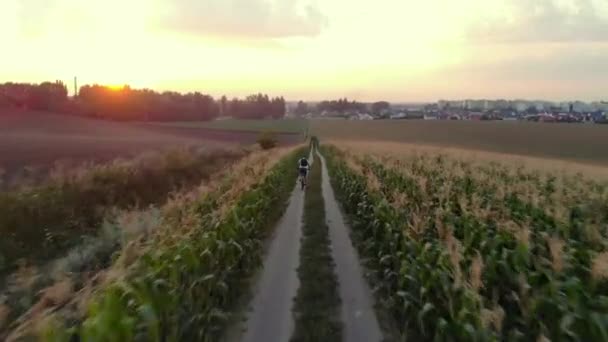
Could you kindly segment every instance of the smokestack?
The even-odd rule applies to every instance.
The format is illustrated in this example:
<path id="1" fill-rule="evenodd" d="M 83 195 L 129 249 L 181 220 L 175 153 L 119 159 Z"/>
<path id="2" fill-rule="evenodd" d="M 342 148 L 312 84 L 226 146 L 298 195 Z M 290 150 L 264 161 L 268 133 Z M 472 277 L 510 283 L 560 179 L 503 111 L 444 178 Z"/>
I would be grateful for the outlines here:
<path id="1" fill-rule="evenodd" d="M 78 95 L 77 79 L 77 77 L 74 77 L 74 97 L 75 99 Z"/>

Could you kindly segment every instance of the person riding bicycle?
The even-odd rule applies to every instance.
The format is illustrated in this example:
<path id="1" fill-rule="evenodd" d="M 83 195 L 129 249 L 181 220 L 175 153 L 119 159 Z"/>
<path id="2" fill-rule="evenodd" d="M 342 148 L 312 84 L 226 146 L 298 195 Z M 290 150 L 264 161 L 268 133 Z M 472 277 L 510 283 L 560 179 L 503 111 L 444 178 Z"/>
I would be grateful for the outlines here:
<path id="1" fill-rule="evenodd" d="M 307 179 L 308 172 L 310 168 L 310 164 L 306 157 L 302 157 L 298 162 L 299 175 L 304 178 L 304 181 L 308 180 Z"/>

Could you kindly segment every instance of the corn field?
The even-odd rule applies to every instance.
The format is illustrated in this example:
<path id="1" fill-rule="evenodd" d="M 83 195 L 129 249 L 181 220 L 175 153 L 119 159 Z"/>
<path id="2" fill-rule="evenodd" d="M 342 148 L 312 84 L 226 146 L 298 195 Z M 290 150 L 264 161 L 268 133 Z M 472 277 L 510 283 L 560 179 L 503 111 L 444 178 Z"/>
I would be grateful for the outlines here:
<path id="1" fill-rule="evenodd" d="M 114 257 L 113 265 L 90 287 L 86 287 L 71 300 L 54 310 L 51 314 L 38 317 L 14 329 L 7 340 L 20 340 L 25 337 L 46 341 L 68 341 L 76 339 L 87 341 L 216 341 L 221 335 L 234 307 L 247 289 L 249 278 L 261 266 L 262 244 L 273 224 L 279 217 L 297 176 L 293 171 L 297 158 L 304 150 L 290 148 L 258 153 L 245 157 L 237 164 L 224 172 L 222 178 L 189 195 L 166 204 L 162 209 L 162 228 L 157 228 L 156 233 L 145 241 L 134 241 Z"/>
<path id="2" fill-rule="evenodd" d="M 371 271 L 378 299 L 386 310 L 403 340 L 414 341 L 608 341 L 608 184 L 573 174 L 534 170 L 497 162 L 470 161 L 440 154 L 397 153 L 393 155 L 355 151 L 339 146 L 323 146 L 334 187 L 351 222 L 356 245 Z"/>

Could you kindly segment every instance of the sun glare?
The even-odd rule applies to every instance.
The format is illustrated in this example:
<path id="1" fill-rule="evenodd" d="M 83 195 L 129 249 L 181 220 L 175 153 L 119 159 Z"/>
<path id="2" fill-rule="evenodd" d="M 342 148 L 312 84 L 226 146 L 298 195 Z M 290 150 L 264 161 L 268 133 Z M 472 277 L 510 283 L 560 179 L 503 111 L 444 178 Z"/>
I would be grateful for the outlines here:
<path id="1" fill-rule="evenodd" d="M 110 90 L 115 91 L 119 91 L 125 88 L 124 87 L 123 85 L 109 85 L 107 86 Z"/>

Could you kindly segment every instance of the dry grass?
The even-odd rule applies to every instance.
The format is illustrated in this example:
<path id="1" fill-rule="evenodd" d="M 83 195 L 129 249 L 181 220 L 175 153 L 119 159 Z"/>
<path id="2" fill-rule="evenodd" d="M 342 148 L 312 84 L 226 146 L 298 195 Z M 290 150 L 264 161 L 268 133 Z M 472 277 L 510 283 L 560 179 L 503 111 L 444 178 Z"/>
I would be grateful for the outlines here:
<path id="1" fill-rule="evenodd" d="M 563 250 L 566 244 L 564 241 L 556 237 L 552 236 L 546 238 L 552 260 L 552 266 L 555 272 L 560 272 L 564 269 Z"/>
<path id="2" fill-rule="evenodd" d="M 482 256 L 478 251 L 473 259 L 472 263 L 470 267 L 469 276 L 469 283 L 472 289 L 477 292 L 483 288 L 482 274 L 484 265 Z"/>
<path id="3" fill-rule="evenodd" d="M 0 329 L 2 329 L 11 311 L 9 307 L 3 304 L 0 304 Z"/>
<path id="4" fill-rule="evenodd" d="M 551 342 L 551 340 L 542 334 L 537 338 L 536 342 Z"/>
<path id="5" fill-rule="evenodd" d="M 70 279 L 64 279 L 45 289 L 41 293 L 40 299 L 29 311 L 22 319 L 27 319 L 31 317 L 35 317 L 41 314 L 47 309 L 64 304 L 73 294 L 73 285 Z"/>
<path id="6" fill-rule="evenodd" d="M 516 238 L 518 242 L 529 248 L 530 246 L 530 240 L 531 232 L 528 226 L 523 226 L 525 227 L 516 227 L 513 231 Z"/>
<path id="7" fill-rule="evenodd" d="M 31 290 L 35 284 L 40 275 L 37 268 L 33 266 L 28 265 L 24 261 L 20 261 L 18 269 L 9 280 L 9 288 L 13 288 L 25 291 Z"/>
<path id="8" fill-rule="evenodd" d="M 452 272 L 454 284 L 455 287 L 459 287 L 465 285 L 462 268 L 461 267 L 461 261 L 463 260 L 462 247 L 462 243 L 455 237 L 454 237 L 452 229 L 441 224 L 442 225 L 438 225 L 438 234 L 444 246 L 449 260 L 452 267 Z"/>
<path id="9" fill-rule="evenodd" d="M 608 279 L 608 252 L 602 252 L 595 256 L 592 262 L 592 267 L 591 271 L 593 278 L 597 280 Z"/>
<path id="10" fill-rule="evenodd" d="M 505 316 L 505 312 L 501 306 L 498 305 L 492 309 L 482 309 L 481 315 L 481 319 L 485 327 L 489 327 L 491 326 L 495 331 L 500 333 L 502 330 L 503 321 Z"/>

